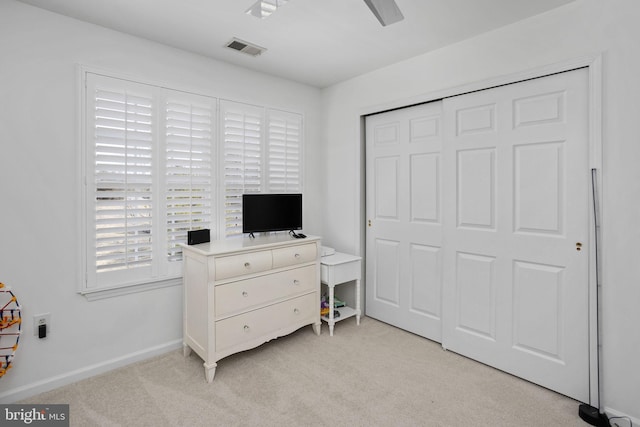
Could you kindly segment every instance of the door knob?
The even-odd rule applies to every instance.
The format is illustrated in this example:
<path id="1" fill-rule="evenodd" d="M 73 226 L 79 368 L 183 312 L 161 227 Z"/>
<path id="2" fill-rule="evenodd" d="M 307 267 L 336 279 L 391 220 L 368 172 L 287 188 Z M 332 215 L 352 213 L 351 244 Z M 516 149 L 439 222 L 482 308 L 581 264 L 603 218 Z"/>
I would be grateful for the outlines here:
<path id="1" fill-rule="evenodd" d="M 577 242 L 576 245 L 576 249 L 577 251 L 581 251 L 582 247 L 582 243 L 581 242 Z"/>

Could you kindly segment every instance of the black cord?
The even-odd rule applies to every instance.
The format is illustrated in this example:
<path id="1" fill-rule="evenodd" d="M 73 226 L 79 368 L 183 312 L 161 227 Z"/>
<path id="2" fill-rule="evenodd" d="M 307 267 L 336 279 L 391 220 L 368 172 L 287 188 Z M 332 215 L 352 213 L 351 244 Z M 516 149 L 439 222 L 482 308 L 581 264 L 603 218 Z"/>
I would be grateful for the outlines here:
<path id="1" fill-rule="evenodd" d="M 294 230 L 290 230 L 289 233 L 293 238 L 302 239 L 307 237 L 305 234 L 301 233 L 297 234 Z"/>

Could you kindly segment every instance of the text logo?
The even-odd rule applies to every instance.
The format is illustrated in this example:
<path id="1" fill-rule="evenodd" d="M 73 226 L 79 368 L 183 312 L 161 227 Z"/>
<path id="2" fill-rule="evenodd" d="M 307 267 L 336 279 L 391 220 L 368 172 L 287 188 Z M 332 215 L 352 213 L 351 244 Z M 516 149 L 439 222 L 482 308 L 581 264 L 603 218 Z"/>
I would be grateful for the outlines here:
<path id="1" fill-rule="evenodd" d="M 69 404 L 35 405 L 9 404 L 11 405 L 0 405 L 0 425 L 5 426 L 12 426 L 65 427 L 69 426 Z"/>

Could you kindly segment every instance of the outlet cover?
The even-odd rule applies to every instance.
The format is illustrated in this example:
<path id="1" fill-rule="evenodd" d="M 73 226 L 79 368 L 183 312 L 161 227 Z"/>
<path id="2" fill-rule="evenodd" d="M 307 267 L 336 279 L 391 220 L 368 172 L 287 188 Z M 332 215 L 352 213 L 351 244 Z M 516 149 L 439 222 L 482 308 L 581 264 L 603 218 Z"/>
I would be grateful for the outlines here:
<path id="1" fill-rule="evenodd" d="M 33 318 L 33 326 L 34 336 L 38 336 L 38 327 L 43 324 L 47 324 L 47 336 L 50 334 L 51 330 L 51 314 L 49 313 L 43 313 L 45 314 L 34 315 Z"/>

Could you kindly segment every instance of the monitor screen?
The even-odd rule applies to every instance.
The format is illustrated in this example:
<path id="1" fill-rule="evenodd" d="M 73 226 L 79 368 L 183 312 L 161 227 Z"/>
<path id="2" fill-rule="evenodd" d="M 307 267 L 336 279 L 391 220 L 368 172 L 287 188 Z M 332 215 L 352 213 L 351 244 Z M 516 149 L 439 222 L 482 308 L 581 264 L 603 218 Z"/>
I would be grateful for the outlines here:
<path id="1" fill-rule="evenodd" d="M 243 233 L 297 230 L 302 230 L 302 194 L 243 194 Z"/>

